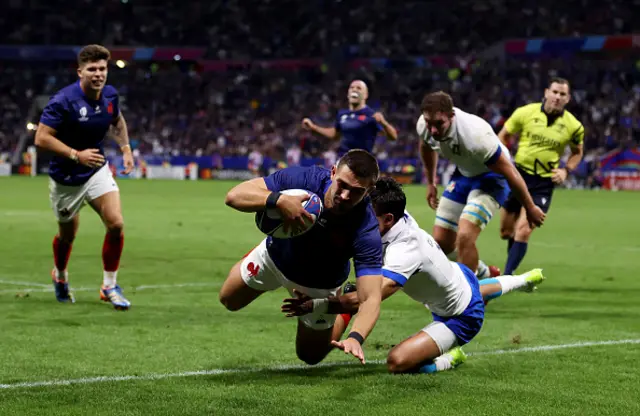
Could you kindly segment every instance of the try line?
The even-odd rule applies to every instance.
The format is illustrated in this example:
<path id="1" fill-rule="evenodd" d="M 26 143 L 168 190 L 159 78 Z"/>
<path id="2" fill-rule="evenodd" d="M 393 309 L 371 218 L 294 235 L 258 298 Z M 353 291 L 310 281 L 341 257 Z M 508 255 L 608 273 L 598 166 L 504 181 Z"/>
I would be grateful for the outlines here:
<path id="1" fill-rule="evenodd" d="M 334 362 L 322 363 L 312 367 L 307 365 L 279 365 L 255 368 L 217 369 L 171 373 L 155 373 L 144 375 L 103 376 L 73 379 L 66 379 L 0 384 L 0 389 L 13 389 L 58 386 L 63 386 L 81 384 L 89 384 L 109 382 L 163 380 L 161 379 L 244 373 L 256 373 L 266 371 L 281 371 L 318 368 L 323 367 L 355 366 L 360 364 L 354 361 L 346 362 Z M 467 354 L 471 356 L 484 356 L 551 351 L 565 349 L 630 344 L 640 344 L 640 339 L 627 339 L 625 340 L 591 341 L 551 345 L 546 345 L 513 349 L 506 349 L 476 352 Z M 369 361 L 369 364 L 384 364 L 384 361 Z"/>

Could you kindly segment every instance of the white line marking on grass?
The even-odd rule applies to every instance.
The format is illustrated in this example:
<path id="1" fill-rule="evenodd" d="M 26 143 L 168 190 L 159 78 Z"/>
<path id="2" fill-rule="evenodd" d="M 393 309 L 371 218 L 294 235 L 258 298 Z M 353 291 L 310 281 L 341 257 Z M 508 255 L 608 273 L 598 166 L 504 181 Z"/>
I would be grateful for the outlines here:
<path id="1" fill-rule="evenodd" d="M 209 283 L 204 282 L 200 283 L 187 283 L 177 284 L 155 285 L 144 285 L 127 288 L 125 285 L 125 289 L 133 291 L 139 291 L 153 289 L 165 289 L 191 287 L 219 287 L 220 283 Z M 5 293 L 45 293 L 54 292 L 53 287 L 49 285 L 38 284 L 44 288 L 26 288 L 6 289 L 0 290 L 0 294 Z M 75 288 L 71 285 L 70 292 L 87 292 L 100 290 L 98 286 L 89 288 L 90 287 L 83 287 Z M 8 283 L 8 282 L 0 280 L 0 283 Z M 14 284 L 23 284 L 17 282 Z"/>
<path id="2" fill-rule="evenodd" d="M 0 389 L 12 389 L 57 386 L 63 386 L 79 384 L 89 384 L 109 382 L 132 381 L 145 381 L 210 375 L 259 373 L 265 371 L 283 371 L 309 369 L 323 367 L 355 366 L 360 364 L 354 361 L 344 362 L 322 363 L 312 367 L 307 365 L 296 364 L 292 365 L 279 365 L 256 368 L 217 369 L 171 373 L 155 373 L 144 375 L 110 376 L 102 376 L 72 379 L 65 379 L 27 382 L 0 384 Z M 590 341 L 564 344 L 548 345 L 503 350 L 484 351 L 467 354 L 471 356 L 483 356 L 550 351 L 564 349 L 631 344 L 640 344 L 640 339 L 628 339 L 624 340 Z M 369 361 L 369 364 L 383 364 L 387 361 Z"/>
<path id="3" fill-rule="evenodd" d="M 0 279 L 0 283 L 5 284 L 15 285 L 28 286 L 45 287 L 49 287 L 49 285 L 35 282 L 21 281 L 17 281 Z"/>
<path id="4" fill-rule="evenodd" d="M 627 251 L 632 252 L 640 252 L 640 246 L 605 246 L 589 244 L 578 244 L 574 245 L 553 243 L 539 242 L 534 241 L 530 244 L 537 246 L 549 248 L 553 248 L 568 249 L 568 248 L 575 249 L 603 250 Z"/>
<path id="5" fill-rule="evenodd" d="M 575 343 L 552 345 L 547 345 L 512 349 L 508 349 L 469 353 L 468 356 L 478 356 L 495 355 L 512 354 L 532 352 L 540 352 L 557 350 L 562 349 L 579 348 L 595 346 L 624 345 L 622 344 L 640 344 L 640 339 L 628 339 L 626 340 L 593 341 L 579 342 Z"/>

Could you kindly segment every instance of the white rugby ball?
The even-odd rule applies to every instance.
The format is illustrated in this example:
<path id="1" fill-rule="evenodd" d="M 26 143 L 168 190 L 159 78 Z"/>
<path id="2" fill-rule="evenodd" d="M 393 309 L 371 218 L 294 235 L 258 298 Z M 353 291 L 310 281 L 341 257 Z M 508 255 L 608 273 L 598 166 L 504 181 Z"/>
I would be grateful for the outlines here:
<path id="1" fill-rule="evenodd" d="M 279 239 L 287 239 L 296 237 L 304 234 L 311 229 L 322 212 L 323 206 L 321 198 L 313 192 L 302 189 L 288 189 L 280 192 L 284 195 L 290 195 L 294 196 L 307 194 L 311 197 L 307 200 L 302 202 L 302 206 L 311 214 L 312 220 L 305 219 L 305 223 L 306 227 L 302 230 L 298 230 L 291 228 L 285 232 L 281 215 L 278 209 L 273 208 L 262 211 L 256 212 L 255 221 L 259 230 L 266 234 Z"/>

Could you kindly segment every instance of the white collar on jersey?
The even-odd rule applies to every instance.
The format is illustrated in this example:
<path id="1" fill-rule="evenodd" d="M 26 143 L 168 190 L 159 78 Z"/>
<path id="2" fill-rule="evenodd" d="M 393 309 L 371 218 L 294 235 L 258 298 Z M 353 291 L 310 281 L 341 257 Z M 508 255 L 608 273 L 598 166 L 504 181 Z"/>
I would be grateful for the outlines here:
<path id="1" fill-rule="evenodd" d="M 382 243 L 389 243 L 393 242 L 401 237 L 403 233 L 409 226 L 406 215 L 399 220 L 382 238 Z"/>

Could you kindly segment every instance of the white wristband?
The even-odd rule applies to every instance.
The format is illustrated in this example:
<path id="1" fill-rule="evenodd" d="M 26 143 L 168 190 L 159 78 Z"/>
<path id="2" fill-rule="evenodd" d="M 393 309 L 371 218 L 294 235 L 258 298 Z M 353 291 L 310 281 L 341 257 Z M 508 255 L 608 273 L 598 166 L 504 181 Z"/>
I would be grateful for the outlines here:
<path id="1" fill-rule="evenodd" d="M 314 299 L 312 300 L 313 308 L 313 312 L 321 313 L 325 313 L 328 311 L 328 307 L 329 301 L 326 297 L 322 299 Z"/>

